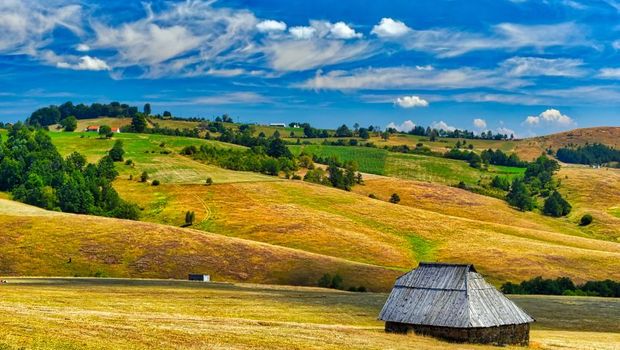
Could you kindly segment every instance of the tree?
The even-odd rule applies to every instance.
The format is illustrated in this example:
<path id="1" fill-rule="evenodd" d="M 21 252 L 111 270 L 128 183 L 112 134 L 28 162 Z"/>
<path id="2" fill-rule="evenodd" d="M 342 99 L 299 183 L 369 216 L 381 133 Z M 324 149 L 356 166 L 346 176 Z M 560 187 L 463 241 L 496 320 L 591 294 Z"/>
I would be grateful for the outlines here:
<path id="1" fill-rule="evenodd" d="M 211 186 L 213 183 L 213 181 L 211 177 L 208 177 L 205 182 L 205 183 L 207 186 Z"/>
<path id="2" fill-rule="evenodd" d="M 266 152 L 270 157 L 279 158 L 281 157 L 292 158 L 292 154 L 282 139 L 278 138 L 274 138 L 274 139 L 270 141 Z"/>
<path id="3" fill-rule="evenodd" d="M 123 148 L 123 143 L 121 140 L 117 140 L 112 148 L 109 152 L 109 155 L 114 162 L 122 162 L 123 160 L 123 156 L 125 152 Z"/>
<path id="4" fill-rule="evenodd" d="M 74 116 L 70 116 L 63 119 L 60 121 L 60 125 L 64 128 L 64 131 L 69 132 L 75 131 L 77 127 L 77 120 Z"/>
<path id="5" fill-rule="evenodd" d="M 330 284 L 331 284 L 332 278 L 330 274 L 327 273 L 323 275 L 322 276 L 318 281 L 318 286 L 324 288 L 329 288 Z"/>
<path id="6" fill-rule="evenodd" d="M 193 223 L 195 219 L 195 213 L 192 211 L 187 211 L 185 215 L 185 225 L 187 226 L 191 226 Z"/>
<path id="7" fill-rule="evenodd" d="M 506 196 L 508 203 L 522 211 L 531 211 L 534 207 L 534 202 L 532 197 L 527 187 L 521 178 L 514 179 L 509 192 Z"/>
<path id="8" fill-rule="evenodd" d="M 393 193 L 390 198 L 389 201 L 390 203 L 397 204 L 399 203 L 401 199 L 400 198 L 398 194 L 394 193 Z"/>
<path id="9" fill-rule="evenodd" d="M 360 128 L 358 131 L 359 137 L 365 140 L 369 139 L 370 137 L 370 136 L 369 132 L 367 128 Z"/>
<path id="10" fill-rule="evenodd" d="M 106 180 L 110 182 L 114 180 L 118 175 L 118 173 L 115 168 L 114 162 L 109 155 L 104 157 L 97 163 L 97 176 Z"/>
<path id="11" fill-rule="evenodd" d="M 543 213 L 550 216 L 559 217 L 569 214 L 572 208 L 570 204 L 563 198 L 559 192 L 555 191 L 545 200 L 543 209 Z"/>
<path id="12" fill-rule="evenodd" d="M 83 175 L 79 171 L 75 171 L 69 175 L 58 191 L 58 198 L 60 207 L 62 211 L 76 213 L 81 213 L 83 214 L 91 212 L 91 208 L 94 204 L 94 198 L 92 194 L 89 190 L 85 182 Z"/>
<path id="13" fill-rule="evenodd" d="M 163 113 L 163 117 L 172 117 L 172 116 L 171 112 L 167 111 L 164 111 Z"/>
<path id="14" fill-rule="evenodd" d="M 143 171 L 140 177 L 140 182 L 146 182 L 148 180 L 149 176 L 147 172 L 145 171 Z"/>
<path id="15" fill-rule="evenodd" d="M 338 137 L 351 137 L 353 136 L 353 132 L 349 129 L 347 125 L 344 124 L 342 125 L 336 129 L 335 136 Z"/>
<path id="16" fill-rule="evenodd" d="M 142 114 L 136 114 L 132 119 L 132 121 L 131 126 L 133 131 L 137 133 L 143 133 L 147 126 L 147 122 L 145 116 Z"/>
<path id="17" fill-rule="evenodd" d="M 110 138 L 114 135 L 113 134 L 111 127 L 107 125 L 101 125 L 99 129 L 99 134 L 101 137 Z"/>
<path id="18" fill-rule="evenodd" d="M 143 111 L 146 116 L 149 116 L 150 115 L 152 111 L 151 112 L 151 107 L 150 103 L 146 103 L 143 108 Z"/>

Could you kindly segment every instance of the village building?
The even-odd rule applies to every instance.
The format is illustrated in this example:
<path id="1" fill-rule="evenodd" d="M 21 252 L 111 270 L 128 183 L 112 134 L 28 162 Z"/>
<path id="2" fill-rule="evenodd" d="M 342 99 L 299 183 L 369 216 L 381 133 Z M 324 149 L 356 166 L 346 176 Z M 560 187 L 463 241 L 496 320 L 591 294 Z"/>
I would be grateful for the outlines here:
<path id="1" fill-rule="evenodd" d="M 270 123 L 269 126 L 274 127 L 282 127 L 282 128 L 286 127 L 286 124 L 284 123 Z"/>
<path id="2" fill-rule="evenodd" d="M 418 334 L 431 336 L 455 342 L 465 342 L 503 345 L 508 344 L 527 345 L 529 341 L 529 324 L 535 320 L 531 317 L 494 287 L 485 281 L 471 264 L 421 263 L 417 268 L 398 278 L 378 318 L 385 321 L 385 331 L 390 332 L 405 333 L 412 331 Z"/>
<path id="3" fill-rule="evenodd" d="M 99 132 L 99 126 L 93 125 L 89 126 L 86 129 L 87 132 Z"/>

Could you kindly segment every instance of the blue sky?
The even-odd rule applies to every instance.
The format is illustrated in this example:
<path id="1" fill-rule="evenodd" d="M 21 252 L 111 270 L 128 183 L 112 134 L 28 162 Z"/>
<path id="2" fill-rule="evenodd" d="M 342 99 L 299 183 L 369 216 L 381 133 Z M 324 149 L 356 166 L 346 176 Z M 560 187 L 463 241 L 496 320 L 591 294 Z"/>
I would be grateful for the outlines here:
<path id="1" fill-rule="evenodd" d="M 168 110 L 179 116 L 210 117 L 226 113 L 243 122 L 277 122 L 308 121 L 320 127 L 334 127 L 342 123 L 396 127 L 405 130 L 417 125 L 512 133 L 522 137 L 581 127 L 620 124 L 620 0 L 528 0 L 310 1 L 131 1 L 1 0 L 0 5 L 0 121 L 22 120 L 38 107 L 70 100 L 79 103 L 120 101 L 140 106 L 149 101 L 155 113 Z"/>

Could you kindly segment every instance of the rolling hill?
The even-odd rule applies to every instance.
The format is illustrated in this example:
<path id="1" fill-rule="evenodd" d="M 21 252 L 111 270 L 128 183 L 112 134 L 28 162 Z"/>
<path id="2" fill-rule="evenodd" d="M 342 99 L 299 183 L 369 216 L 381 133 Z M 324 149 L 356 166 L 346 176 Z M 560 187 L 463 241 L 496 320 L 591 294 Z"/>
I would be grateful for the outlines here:
<path id="1" fill-rule="evenodd" d="M 195 230 L 155 224 L 99 217 L 51 212 L 0 198 L 0 225 L 4 229 L 1 237 L 2 253 L 0 257 L 0 275 L 63 276 L 104 276 L 143 278 L 186 278 L 188 273 L 210 273 L 215 281 L 238 281 L 301 285 L 313 285 L 325 273 L 339 273 L 347 277 L 345 284 L 355 286 L 363 285 L 374 290 L 383 290 L 401 273 L 394 270 L 322 255 Z"/>
<path id="2" fill-rule="evenodd" d="M 189 271 L 174 259 L 179 256 L 192 257 L 175 249 L 167 250 L 166 241 L 193 247 L 200 256 L 223 260 L 205 261 L 204 267 L 228 266 L 225 257 L 236 255 L 232 239 L 241 239 L 248 254 L 240 258 L 232 258 L 240 267 L 220 274 L 224 279 L 256 282 L 314 284 L 323 273 L 342 273 L 346 283 L 361 284 L 380 291 L 390 287 L 393 277 L 424 260 L 474 263 L 492 282 L 519 281 L 540 275 L 546 277 L 568 276 L 579 282 L 591 279 L 620 278 L 620 249 L 617 232 L 617 170 L 607 170 L 612 176 L 592 177 L 586 168 L 564 168 L 560 176 L 565 184 L 562 189 L 574 205 L 574 212 L 568 218 L 554 219 L 533 212 L 523 213 L 510 208 L 504 201 L 479 195 L 449 186 L 460 180 L 475 182 L 478 176 L 490 176 L 495 173 L 516 174 L 512 169 L 497 167 L 483 174 L 463 162 L 442 158 L 392 153 L 379 149 L 315 145 L 307 146 L 352 158 L 369 159 L 363 169 L 390 176 L 368 176 L 364 185 L 355 186 L 353 192 L 265 175 L 227 170 L 179 155 L 184 146 L 208 144 L 223 148 L 243 147 L 215 141 L 171 136 L 135 134 L 118 134 L 111 140 L 100 139 L 93 134 L 77 133 L 51 133 L 53 142 L 64 156 L 78 150 L 92 162 L 101 158 L 117 139 L 124 141 L 125 159 L 133 159 L 134 165 L 116 164 L 121 175 L 113 184 L 121 196 L 141 206 L 143 223 L 51 213 L 20 218 L 19 214 L 3 215 L 6 225 L 17 228 L 20 219 L 32 231 L 20 231 L 24 236 L 43 229 L 51 234 L 50 241 L 61 242 L 63 235 L 79 237 L 74 228 L 79 227 L 89 237 L 103 231 L 94 247 L 117 250 L 122 248 L 118 232 L 137 240 L 144 235 L 144 243 L 158 243 L 148 250 L 158 253 L 150 277 L 182 276 Z M 75 273 L 61 262 L 76 251 L 75 245 L 59 245 L 57 262 L 41 260 L 34 264 L 6 268 L 9 274 L 90 275 L 98 272 L 112 276 L 144 276 L 132 263 L 141 259 L 142 255 L 128 255 L 126 264 L 108 266 L 100 260 L 83 265 Z M 160 187 L 138 182 L 137 177 L 143 170 L 162 182 Z M 193 230 L 180 228 L 187 210 L 197 213 Z M 586 227 L 577 226 L 581 213 L 592 213 L 596 224 Z M 277 267 L 263 256 L 274 253 L 280 265 L 287 254 L 291 268 Z M 203 246 L 203 233 L 219 242 L 217 252 Z M 392 193 L 398 193 L 403 201 L 397 206 L 386 201 Z M 596 193 L 587 186 L 587 178 L 597 178 Z M 29 254 L 14 247 L 13 261 Z M 43 250 L 46 241 L 43 236 L 36 246 Z M 370 270 L 383 277 L 374 279 L 367 276 Z M 204 186 L 206 177 L 212 177 L 214 185 Z M 592 200 L 601 191 L 608 195 Z M 89 224 L 79 226 L 80 219 Z M 160 263 L 170 260 L 170 265 Z"/>

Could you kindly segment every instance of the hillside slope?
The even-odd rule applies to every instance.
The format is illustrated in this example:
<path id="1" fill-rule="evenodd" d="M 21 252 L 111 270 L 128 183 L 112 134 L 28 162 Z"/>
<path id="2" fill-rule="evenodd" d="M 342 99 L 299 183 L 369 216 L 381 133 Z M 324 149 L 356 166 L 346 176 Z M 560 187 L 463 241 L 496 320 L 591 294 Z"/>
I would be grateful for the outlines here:
<path id="1" fill-rule="evenodd" d="M 560 148 L 572 145 L 584 145 L 587 143 L 599 143 L 618 148 L 620 147 L 620 127 L 595 127 L 591 128 L 582 128 L 554 134 L 526 139 L 520 141 L 516 144 L 515 151 L 522 159 L 532 159 L 543 153 L 550 148 L 555 151 Z"/>
<path id="2" fill-rule="evenodd" d="M 193 230 L 147 223 L 98 217 L 50 212 L 0 198 L 0 223 L 3 233 L 0 237 L 0 275 L 67 276 L 105 276 L 185 279 L 188 273 L 209 273 L 215 281 L 244 281 L 256 283 L 268 283 L 302 285 L 314 285 L 324 273 L 338 273 L 345 277 L 344 285 L 365 286 L 373 290 L 385 290 L 401 272 L 321 255 Z"/>
<path id="3" fill-rule="evenodd" d="M 551 277 L 566 275 L 580 281 L 599 278 L 620 278 L 620 246 L 615 243 L 592 239 L 577 230 L 562 232 L 551 218 L 528 223 L 536 214 L 523 214 L 507 207 L 504 202 L 497 200 L 484 201 L 480 198 L 478 208 L 462 207 L 459 214 L 452 203 L 452 210 L 441 213 L 442 203 L 438 202 L 433 210 L 393 204 L 352 193 L 318 185 L 295 181 L 220 184 L 211 186 L 195 185 L 172 186 L 166 185 L 158 186 L 158 196 L 145 191 L 142 184 L 132 181 L 116 181 L 115 186 L 126 199 L 139 203 L 147 213 L 155 210 L 154 215 L 145 215 L 144 220 L 181 225 L 184 211 L 195 210 L 197 218 L 196 228 L 225 235 L 243 238 L 369 264 L 406 270 L 425 260 L 436 261 L 468 262 L 476 264 L 479 270 L 496 282 L 509 280 L 518 281 L 540 275 Z M 490 211 L 477 218 L 465 212 Z M 466 199 L 470 193 L 458 193 Z M 446 196 L 448 203 L 456 196 Z M 572 226 L 567 223 L 559 226 L 566 227 Z"/>

